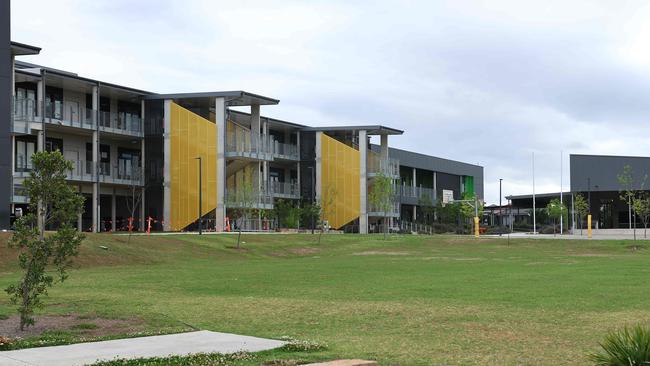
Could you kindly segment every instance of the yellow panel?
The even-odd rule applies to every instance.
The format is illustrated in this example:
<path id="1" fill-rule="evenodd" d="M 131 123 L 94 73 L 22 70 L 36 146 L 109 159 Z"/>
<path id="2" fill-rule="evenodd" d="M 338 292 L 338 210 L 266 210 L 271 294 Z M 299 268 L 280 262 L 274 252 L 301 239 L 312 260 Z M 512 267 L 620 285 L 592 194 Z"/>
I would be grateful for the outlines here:
<path id="1" fill-rule="evenodd" d="M 172 102 L 170 110 L 170 130 L 171 150 L 170 166 L 171 182 L 170 224 L 171 230 L 180 231 L 198 219 L 198 208 L 199 190 L 198 183 L 199 170 L 197 157 L 202 157 L 202 214 L 204 215 L 216 208 L 216 192 L 217 188 L 216 175 L 216 125 L 208 120 Z"/>
<path id="2" fill-rule="evenodd" d="M 324 218 L 333 228 L 338 229 L 360 216 L 360 155 L 359 151 L 340 142 L 322 133 L 321 142 L 321 204 Z"/>

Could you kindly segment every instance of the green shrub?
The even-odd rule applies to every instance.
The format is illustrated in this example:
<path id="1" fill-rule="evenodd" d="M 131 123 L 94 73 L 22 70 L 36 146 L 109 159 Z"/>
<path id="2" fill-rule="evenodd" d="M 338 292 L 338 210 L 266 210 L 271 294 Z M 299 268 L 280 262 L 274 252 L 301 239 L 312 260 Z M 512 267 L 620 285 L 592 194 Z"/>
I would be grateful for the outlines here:
<path id="1" fill-rule="evenodd" d="M 629 328 L 626 327 L 622 330 L 610 333 L 606 338 L 604 342 L 600 344 L 603 350 L 601 352 L 590 355 L 590 359 L 598 366 L 633 366 L 650 365 L 650 328 L 639 325 Z"/>

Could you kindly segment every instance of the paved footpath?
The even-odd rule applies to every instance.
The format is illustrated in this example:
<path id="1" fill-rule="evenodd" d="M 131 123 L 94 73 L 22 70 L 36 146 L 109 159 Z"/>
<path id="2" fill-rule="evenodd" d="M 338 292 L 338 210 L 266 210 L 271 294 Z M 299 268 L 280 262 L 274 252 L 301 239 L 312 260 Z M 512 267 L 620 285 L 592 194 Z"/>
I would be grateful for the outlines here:
<path id="1" fill-rule="evenodd" d="M 255 352 L 277 348 L 283 345 L 282 341 L 232 334 L 207 331 L 198 331 L 185 333 L 124 339 L 58 346 L 34 348 L 0 352 L 0 366 L 80 366 L 94 363 L 99 360 L 109 360 L 117 358 L 162 357 L 173 355 L 186 355 L 192 353 L 231 353 L 239 351 Z"/>

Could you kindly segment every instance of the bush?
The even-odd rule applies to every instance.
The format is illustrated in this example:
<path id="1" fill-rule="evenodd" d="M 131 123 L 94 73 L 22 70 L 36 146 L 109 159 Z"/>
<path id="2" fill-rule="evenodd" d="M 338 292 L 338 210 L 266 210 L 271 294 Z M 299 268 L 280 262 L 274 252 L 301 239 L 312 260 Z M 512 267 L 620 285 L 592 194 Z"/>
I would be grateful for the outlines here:
<path id="1" fill-rule="evenodd" d="M 590 355 L 590 359 L 598 366 L 638 366 L 650 364 L 650 328 L 644 327 L 639 324 L 630 329 L 626 327 L 622 330 L 610 333 L 600 345 L 603 349 L 601 352 Z"/>
<path id="2" fill-rule="evenodd" d="M 491 235 L 506 234 L 510 233 L 510 231 L 508 227 L 492 226 L 491 226 L 487 228 L 485 234 Z"/>
<path id="3" fill-rule="evenodd" d="M 457 226 L 453 224 L 439 223 L 435 223 L 432 225 L 433 229 L 436 234 L 455 233 L 456 233 L 457 230 Z"/>

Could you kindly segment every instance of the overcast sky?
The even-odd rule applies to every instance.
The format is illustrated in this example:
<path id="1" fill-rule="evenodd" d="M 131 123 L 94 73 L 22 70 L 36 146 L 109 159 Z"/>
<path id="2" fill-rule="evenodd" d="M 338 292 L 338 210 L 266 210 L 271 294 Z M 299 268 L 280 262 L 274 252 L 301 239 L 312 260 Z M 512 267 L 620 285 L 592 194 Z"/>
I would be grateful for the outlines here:
<path id="1" fill-rule="evenodd" d="M 12 40 L 43 47 L 42 54 L 22 59 L 74 72 L 80 75 L 161 93 L 227 90 L 244 90 L 282 100 L 279 105 L 262 108 L 263 115 L 311 125 L 381 124 L 404 130 L 404 135 L 388 138 L 391 146 L 481 165 L 485 167 L 485 193 L 488 203 L 499 202 L 499 178 L 504 178 L 503 195 L 532 192 L 531 155 L 535 151 L 537 193 L 560 190 L 560 150 L 565 152 L 565 187 L 568 191 L 568 153 L 650 156 L 650 122 L 650 4 L 646 1 L 404 1 L 186 1 L 66 0 L 48 1 L 14 0 L 12 4 Z"/>

